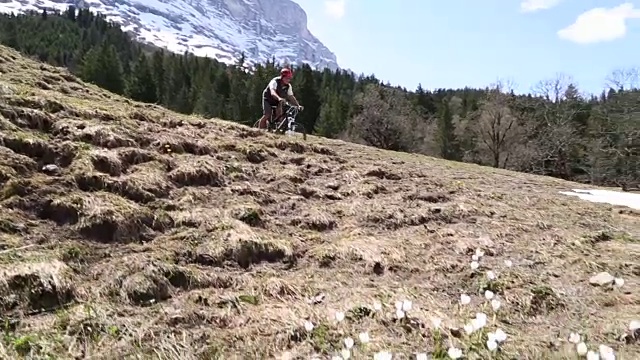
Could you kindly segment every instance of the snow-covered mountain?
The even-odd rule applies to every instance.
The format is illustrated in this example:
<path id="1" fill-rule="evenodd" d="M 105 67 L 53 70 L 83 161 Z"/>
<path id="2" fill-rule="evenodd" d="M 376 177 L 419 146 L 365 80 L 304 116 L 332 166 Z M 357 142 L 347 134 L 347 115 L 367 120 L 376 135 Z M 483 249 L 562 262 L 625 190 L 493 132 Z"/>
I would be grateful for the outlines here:
<path id="1" fill-rule="evenodd" d="M 334 70 L 338 67 L 336 56 L 307 29 L 307 15 L 299 5 L 290 0 L 0 0 L 0 12 L 11 13 L 18 13 L 30 10 L 53 9 L 64 11 L 70 4 L 80 8 L 89 8 L 93 11 L 104 14 L 108 19 L 121 24 L 124 30 L 133 34 L 138 40 L 156 45 L 181 54 L 186 50 L 200 56 L 208 56 L 227 63 L 233 63 L 243 50 L 249 63 L 263 62 L 274 57 L 277 61 L 298 64 L 303 62 L 315 67 L 323 68 L 328 67 Z"/>

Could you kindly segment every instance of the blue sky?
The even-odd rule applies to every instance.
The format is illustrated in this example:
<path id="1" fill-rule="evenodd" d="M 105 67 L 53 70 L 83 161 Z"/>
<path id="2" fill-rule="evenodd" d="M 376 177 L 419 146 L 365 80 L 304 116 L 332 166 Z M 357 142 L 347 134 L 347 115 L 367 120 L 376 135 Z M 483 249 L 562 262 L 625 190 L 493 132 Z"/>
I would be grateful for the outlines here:
<path id="1" fill-rule="evenodd" d="M 413 90 L 420 83 L 426 88 L 485 87 L 500 78 L 515 82 L 517 92 L 527 92 L 540 80 L 554 78 L 557 73 L 569 74 L 584 92 L 598 93 L 604 88 L 607 75 L 616 69 L 640 66 L 640 0 L 488 0 L 484 1 L 462 0 L 296 0 L 308 14 L 308 29 L 335 53 L 341 67 L 349 68 L 357 73 L 374 74 L 381 80 L 404 86 Z"/>

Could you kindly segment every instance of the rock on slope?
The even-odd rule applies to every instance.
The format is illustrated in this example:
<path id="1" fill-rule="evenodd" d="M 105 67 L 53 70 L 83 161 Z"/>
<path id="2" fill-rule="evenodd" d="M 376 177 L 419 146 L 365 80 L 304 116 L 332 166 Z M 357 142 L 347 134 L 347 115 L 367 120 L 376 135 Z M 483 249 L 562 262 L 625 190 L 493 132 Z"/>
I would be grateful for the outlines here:
<path id="1" fill-rule="evenodd" d="M 70 4 L 79 8 L 89 7 L 92 11 L 102 13 L 109 19 L 122 25 L 124 30 L 132 33 L 140 41 L 150 43 L 180 53 L 188 51 L 200 56 L 208 56 L 227 63 L 234 63 L 243 51 L 247 58 L 247 63 L 262 63 L 275 57 L 276 61 L 294 63 L 308 63 L 313 67 L 338 69 L 336 56 L 307 29 L 307 15 L 299 5 L 290 0 L 126 0 L 119 1 L 109 0 L 83 0 L 79 1 L 61 0 L 0 0 L 0 12 L 20 12 L 30 10 L 56 9 L 64 12 Z"/>
<path id="2" fill-rule="evenodd" d="M 0 358 L 15 358 L 21 354 L 67 358 L 122 358 L 135 355 L 166 359 L 248 358 L 272 358 L 286 352 L 305 359 L 313 353 L 331 355 L 343 348 L 343 338 L 367 331 L 372 342 L 366 347 L 357 342 L 354 357 L 367 358 L 384 348 L 403 355 L 435 349 L 431 316 L 443 317 L 445 327 L 458 327 L 483 308 L 485 290 L 490 290 L 503 302 L 494 323 L 509 334 L 503 352 L 523 359 L 555 358 L 561 353 L 572 354 L 574 346 L 556 338 L 577 330 L 593 341 L 612 345 L 622 358 L 638 358 L 638 344 L 619 342 L 616 337 L 640 310 L 638 242 L 623 231 L 638 226 L 638 215 L 613 212 L 606 206 L 557 197 L 557 190 L 576 186 L 563 181 L 385 151 L 313 137 L 308 141 L 276 136 L 225 121 L 179 115 L 153 105 L 138 104 L 81 82 L 64 70 L 31 61 L 6 48 L 0 47 L 0 240 L 0 300 L 2 323 L 8 325 L 0 344 Z M 627 280 L 623 288 L 606 291 L 608 286 L 592 287 L 587 279 L 603 270 Z M 405 299 L 412 300 L 411 322 L 394 321 L 394 302 Z M 449 329 L 454 345 L 465 348 L 471 340 Z M 479 248 L 484 252 L 475 271 L 470 268 L 471 256 Z M 458 309 L 461 292 L 471 295 L 471 305 Z M 339 325 L 333 319 L 336 310 L 347 314 Z M 307 334 L 302 326 L 307 319 L 315 328 Z M 484 273 L 491 268 L 498 276 L 492 281 Z M 375 310 L 374 302 L 382 302 L 382 310 Z"/>

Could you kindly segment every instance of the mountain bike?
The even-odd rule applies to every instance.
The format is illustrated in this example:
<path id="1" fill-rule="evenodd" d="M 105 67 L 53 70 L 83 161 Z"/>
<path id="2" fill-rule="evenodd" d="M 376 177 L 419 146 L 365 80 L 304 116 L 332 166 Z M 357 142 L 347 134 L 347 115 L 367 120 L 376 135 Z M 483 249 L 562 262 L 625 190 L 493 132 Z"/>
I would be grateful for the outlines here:
<path id="1" fill-rule="evenodd" d="M 267 131 L 282 134 L 290 132 L 294 133 L 298 132 L 302 133 L 303 139 L 306 140 L 307 134 L 305 127 L 300 123 L 295 121 L 300 109 L 298 107 L 286 102 L 283 106 L 283 110 L 284 110 L 280 116 L 274 118 L 277 106 L 271 106 L 271 117 L 267 121 Z M 259 127 L 260 119 L 254 123 L 254 127 Z"/>

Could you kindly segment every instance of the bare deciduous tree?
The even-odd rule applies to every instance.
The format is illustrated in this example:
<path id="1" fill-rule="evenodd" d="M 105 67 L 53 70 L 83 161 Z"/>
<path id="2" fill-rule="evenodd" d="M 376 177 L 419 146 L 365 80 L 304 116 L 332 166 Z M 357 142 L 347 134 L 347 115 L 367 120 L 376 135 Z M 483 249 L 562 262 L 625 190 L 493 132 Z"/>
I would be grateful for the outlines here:
<path id="1" fill-rule="evenodd" d="M 410 102 L 403 93 L 395 89 L 373 84 L 368 84 L 363 93 L 356 96 L 355 101 L 357 112 L 351 122 L 351 126 L 347 135 L 350 139 L 384 149 L 399 151 L 415 151 L 430 139 L 425 132 L 425 124 Z"/>
<path id="2" fill-rule="evenodd" d="M 533 89 L 536 96 L 532 105 L 536 109 L 534 123 L 530 127 L 535 139 L 533 144 L 536 154 L 532 159 L 531 170 L 536 173 L 545 174 L 552 174 L 557 176 L 568 177 L 570 172 L 569 165 L 570 161 L 569 156 L 579 143 L 580 139 L 575 122 L 576 116 L 582 110 L 579 104 L 581 97 L 571 77 L 564 74 L 558 74 L 553 78 L 547 79 L 540 82 Z"/>
<path id="3" fill-rule="evenodd" d="M 640 181 L 640 91 L 638 91 L 639 79 L 637 69 L 629 70 L 616 70 L 607 78 L 608 82 L 618 88 L 618 92 L 610 92 L 606 101 L 596 108 L 592 114 L 591 129 L 592 142 L 598 146 L 592 149 L 593 153 L 589 156 L 591 175 L 594 180 L 619 185 L 626 187 L 630 184 Z"/>
<path id="4" fill-rule="evenodd" d="M 473 132 L 478 142 L 477 150 L 484 152 L 490 157 L 490 162 L 492 166 L 506 168 L 509 163 L 510 157 L 523 134 L 517 115 L 511 108 L 513 102 L 513 98 L 511 94 L 512 88 L 511 83 L 499 81 L 488 90 L 486 99 L 481 103 L 480 108 L 466 123 L 468 129 Z"/>
<path id="5" fill-rule="evenodd" d="M 640 84 L 640 70 L 637 68 L 631 67 L 633 68 L 623 68 L 617 69 L 613 71 L 607 76 L 606 81 L 606 86 L 618 90 L 632 90 L 637 89 Z"/>
<path id="6" fill-rule="evenodd" d="M 574 83 L 573 78 L 570 76 L 562 73 L 558 73 L 554 78 L 546 79 L 539 82 L 533 86 L 532 91 L 533 94 L 544 98 L 549 101 L 558 102 L 565 99 L 566 94 L 569 86 Z"/>

